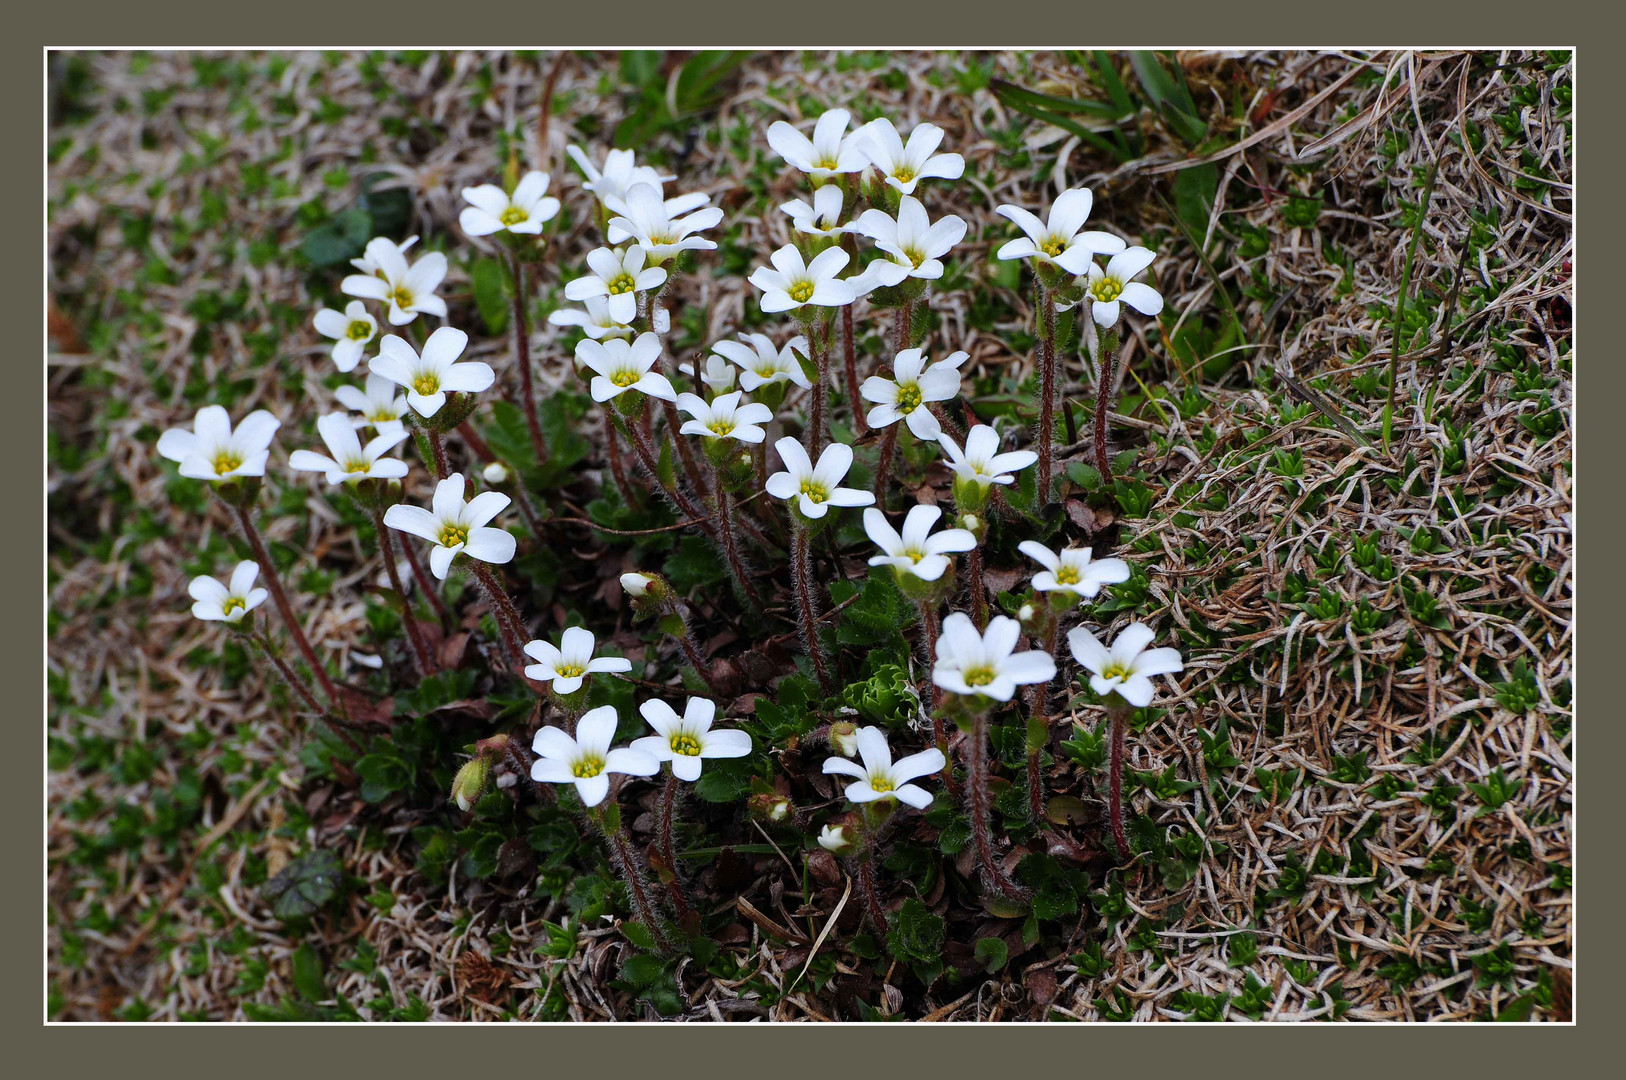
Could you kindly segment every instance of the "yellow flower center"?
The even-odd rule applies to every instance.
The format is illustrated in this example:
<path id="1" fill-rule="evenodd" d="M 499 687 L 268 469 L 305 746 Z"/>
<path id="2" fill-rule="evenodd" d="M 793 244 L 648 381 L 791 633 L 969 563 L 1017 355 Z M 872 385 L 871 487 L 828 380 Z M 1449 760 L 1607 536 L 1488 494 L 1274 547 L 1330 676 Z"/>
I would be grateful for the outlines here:
<path id="1" fill-rule="evenodd" d="M 711 422 L 708 426 L 715 436 L 720 437 L 724 437 L 732 434 L 734 425 L 728 421 L 718 419 Z"/>
<path id="2" fill-rule="evenodd" d="M 425 373 L 415 377 L 412 384 L 413 390 L 421 396 L 430 396 L 439 391 L 439 382 L 437 374 Z"/>
<path id="3" fill-rule="evenodd" d="M 590 778 L 599 775 L 604 769 L 604 761 L 594 755 L 577 760 L 572 767 L 572 774 L 578 778 Z"/>
<path id="4" fill-rule="evenodd" d="M 872 776 L 869 781 L 870 788 L 877 792 L 890 792 L 895 790 L 895 786 L 887 777 Z"/>
<path id="5" fill-rule="evenodd" d="M 995 680 L 995 673 L 991 667 L 984 666 L 969 669 L 964 672 L 963 679 L 967 685 L 975 687 L 989 684 Z"/>
<path id="6" fill-rule="evenodd" d="M 915 268 L 919 268 L 925 260 L 925 256 L 920 250 L 911 248 L 905 248 L 904 253 L 908 257 Z"/>
<path id="7" fill-rule="evenodd" d="M 468 539 L 468 530 L 465 526 L 448 524 L 443 526 L 441 536 L 441 545 L 449 548 L 466 544 Z"/>
<path id="8" fill-rule="evenodd" d="M 1044 241 L 1040 246 L 1040 250 L 1045 254 L 1053 258 L 1061 254 L 1065 249 L 1065 243 L 1060 238 L 1052 237 Z"/>
<path id="9" fill-rule="evenodd" d="M 243 463 L 242 457 L 234 451 L 226 450 L 218 453 L 214 459 L 213 464 L 218 475 L 225 475 L 241 467 Z"/>
<path id="10" fill-rule="evenodd" d="M 624 273 L 607 282 L 607 292 L 612 295 L 619 295 L 634 291 L 636 281 L 629 275 Z"/>
<path id="11" fill-rule="evenodd" d="M 678 734 L 671 737 L 670 742 L 671 748 L 675 754 L 692 757 L 698 757 L 701 752 L 700 742 L 691 734 Z"/>
<path id="12" fill-rule="evenodd" d="M 788 295 L 798 303 L 805 303 L 809 301 L 814 292 L 814 286 L 811 282 L 803 281 L 795 284 L 788 290 Z"/>
<path id="13" fill-rule="evenodd" d="M 822 159 L 818 163 L 818 167 L 823 169 L 834 170 L 838 167 L 838 161 L 832 158 L 827 157 Z"/>
<path id="14" fill-rule="evenodd" d="M 411 307 L 414 300 L 414 293 L 405 286 L 397 286 L 393 291 L 392 296 L 394 301 L 397 306 L 403 309 Z"/>
<path id="15" fill-rule="evenodd" d="M 1097 302 L 1110 302 L 1116 300 L 1122 294 L 1124 287 L 1120 281 L 1104 276 L 1091 283 L 1090 290 L 1091 294 Z"/>
<path id="16" fill-rule="evenodd" d="M 917 384 L 904 384 L 899 386 L 897 401 L 895 407 L 899 413 L 906 415 L 911 413 L 922 404 L 922 396 Z"/>
<path id="17" fill-rule="evenodd" d="M 638 372 L 624 369 L 616 372 L 610 376 L 610 381 L 615 385 L 622 388 L 627 388 L 638 382 L 641 376 Z"/>
<path id="18" fill-rule="evenodd" d="M 501 214 L 499 219 L 504 226 L 511 226 L 528 221 L 528 214 L 522 208 L 511 206 Z"/>
<path id="19" fill-rule="evenodd" d="M 343 467 L 347 473 L 366 473 L 370 472 L 371 464 L 365 460 L 360 458 L 352 458 L 343 463 Z"/>
<path id="20" fill-rule="evenodd" d="M 1059 584 L 1072 585 L 1078 584 L 1080 577 L 1079 571 L 1073 566 L 1063 564 L 1054 574 L 1055 579 Z"/>
<path id="21" fill-rule="evenodd" d="M 349 322 L 345 336 L 351 340 L 364 341 L 372 335 L 372 327 L 366 322 L 359 320 Z"/>
<path id="22" fill-rule="evenodd" d="M 561 678 L 576 678 L 585 675 L 585 668 L 579 664 L 567 663 L 559 665 L 556 669 L 556 675 Z"/>
<path id="23" fill-rule="evenodd" d="M 396 421 L 399 417 L 395 415 L 392 408 L 379 408 L 365 415 L 367 421 L 376 425 L 383 422 Z"/>
<path id="24" fill-rule="evenodd" d="M 816 504 L 825 502 L 828 497 L 828 491 L 823 486 L 810 479 L 802 482 L 800 490 L 803 495 Z"/>
<path id="25" fill-rule="evenodd" d="M 902 553 L 906 556 L 914 563 L 918 564 L 925 556 L 925 552 L 915 549 L 907 549 Z"/>
<path id="26" fill-rule="evenodd" d="M 915 170 L 907 164 L 898 165 L 893 175 L 896 180 L 903 183 L 907 183 L 915 178 L 917 174 Z"/>
<path id="27" fill-rule="evenodd" d="M 238 610 L 246 610 L 247 606 L 244 598 L 237 597 L 233 596 L 226 599 L 222 606 L 222 613 L 227 616 Z"/>
<path id="28" fill-rule="evenodd" d="M 1127 666 L 1119 662 L 1109 661 L 1103 668 L 1100 674 L 1102 678 L 1111 679 L 1111 678 L 1126 679 L 1130 677 L 1131 673 Z"/>

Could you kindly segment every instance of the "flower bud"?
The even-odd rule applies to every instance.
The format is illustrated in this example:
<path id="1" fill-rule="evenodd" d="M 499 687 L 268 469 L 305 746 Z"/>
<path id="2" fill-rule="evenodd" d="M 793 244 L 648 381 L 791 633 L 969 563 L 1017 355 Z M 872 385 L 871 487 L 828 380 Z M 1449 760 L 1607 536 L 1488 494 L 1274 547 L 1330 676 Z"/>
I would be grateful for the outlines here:
<path id="1" fill-rule="evenodd" d="M 754 817 L 772 822 L 783 822 L 789 819 L 791 812 L 790 801 L 777 793 L 759 792 L 747 799 L 748 810 Z"/>
<path id="2" fill-rule="evenodd" d="M 475 804 L 484 793 L 490 775 L 491 767 L 483 754 L 465 763 L 459 770 L 455 777 L 449 797 L 458 805 L 459 809 L 467 811 Z"/>
<path id="3" fill-rule="evenodd" d="M 483 469 L 482 476 L 486 483 L 496 485 L 506 483 L 510 477 L 510 470 L 500 462 L 492 462 Z"/>
<path id="4" fill-rule="evenodd" d="M 845 826 L 833 825 L 824 825 L 818 838 L 819 845 L 837 855 L 847 854 L 851 849 L 851 841 Z"/>
<path id="5" fill-rule="evenodd" d="M 857 753 L 857 726 L 848 721 L 839 721 L 831 725 L 829 733 L 830 746 L 844 757 L 851 758 Z"/>
<path id="6" fill-rule="evenodd" d="M 632 572 L 620 575 L 620 584 L 626 592 L 634 598 L 643 598 L 646 594 L 649 586 L 658 580 L 654 575 Z"/>

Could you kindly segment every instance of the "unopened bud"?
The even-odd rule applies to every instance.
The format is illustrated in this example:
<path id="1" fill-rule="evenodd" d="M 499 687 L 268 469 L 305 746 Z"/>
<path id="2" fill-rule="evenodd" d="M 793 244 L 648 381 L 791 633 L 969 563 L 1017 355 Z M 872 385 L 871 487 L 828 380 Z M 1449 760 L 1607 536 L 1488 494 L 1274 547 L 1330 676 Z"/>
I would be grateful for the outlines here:
<path id="1" fill-rule="evenodd" d="M 824 825 L 818 838 L 819 845 L 837 855 L 847 854 L 851 847 L 851 842 L 848 836 L 846 827 L 837 825 Z"/>
<path id="2" fill-rule="evenodd" d="M 747 802 L 749 812 L 755 817 L 772 822 L 783 822 L 789 818 L 791 811 L 789 800 L 775 793 L 760 792 L 751 796 Z"/>
<path id="3" fill-rule="evenodd" d="M 454 779 L 450 796 L 460 809 L 466 811 L 470 809 L 484 793 L 490 775 L 491 767 L 482 755 L 465 763 L 459 770 Z"/>
<path id="4" fill-rule="evenodd" d="M 482 477 L 488 484 L 497 485 L 505 483 L 510 479 L 510 470 L 500 462 L 493 462 L 485 466 L 482 472 Z"/>
<path id="5" fill-rule="evenodd" d="M 656 579 L 651 575 L 636 572 L 622 574 L 619 579 L 624 590 L 633 597 L 640 598 L 644 596 L 650 583 Z"/>
<path id="6" fill-rule="evenodd" d="M 829 735 L 830 746 L 844 757 L 851 758 L 857 753 L 857 727 L 852 722 L 841 721 L 831 724 Z"/>

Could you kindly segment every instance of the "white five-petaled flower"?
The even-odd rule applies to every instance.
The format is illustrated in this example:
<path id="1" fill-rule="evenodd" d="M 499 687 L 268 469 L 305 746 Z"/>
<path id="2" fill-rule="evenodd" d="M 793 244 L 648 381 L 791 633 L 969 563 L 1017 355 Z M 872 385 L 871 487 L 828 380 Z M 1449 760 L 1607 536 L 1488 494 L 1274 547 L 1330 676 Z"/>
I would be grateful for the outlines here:
<path id="1" fill-rule="evenodd" d="M 741 367 L 740 384 L 745 391 L 755 393 L 761 386 L 783 382 L 790 382 L 805 389 L 812 386 L 794 353 L 808 354 L 807 340 L 802 334 L 791 338 L 782 349 L 775 348 L 770 338 L 763 334 L 752 333 L 743 335 L 747 343 L 732 341 L 718 341 L 712 345 L 712 351 Z"/>
<path id="2" fill-rule="evenodd" d="M 727 391 L 733 386 L 736 376 L 735 367 L 720 355 L 708 356 L 700 374 L 700 381 L 715 395 L 721 394 Z M 685 362 L 679 365 L 679 372 L 692 378 L 695 374 L 693 363 Z"/>
<path id="3" fill-rule="evenodd" d="M 855 777 L 843 792 L 849 801 L 859 803 L 896 799 L 916 809 L 924 809 L 932 804 L 932 794 L 909 781 L 941 771 L 946 763 L 943 753 L 935 747 L 893 762 L 890 748 L 881 728 L 865 725 L 857 730 L 858 751 L 862 764 L 840 756 L 826 758 L 823 773 Z"/>
<path id="4" fill-rule="evenodd" d="M 840 216 L 844 203 L 844 192 L 839 184 L 827 184 L 815 190 L 811 204 L 799 198 L 781 205 L 779 209 L 790 217 L 795 231 L 816 236 L 835 237 L 854 230 L 854 225 L 840 223 Z"/>
<path id="5" fill-rule="evenodd" d="M 720 208 L 710 207 L 674 217 L 673 204 L 663 199 L 658 189 L 648 183 L 635 183 L 617 204 L 620 213 L 608 223 L 607 236 L 611 245 L 634 240 L 654 264 L 664 262 L 684 250 L 713 250 L 717 243 L 693 234 L 716 226 L 722 220 L 723 212 Z"/>
<path id="6" fill-rule="evenodd" d="M 614 318 L 611 312 L 608 297 L 590 297 L 583 301 L 586 311 L 570 308 L 561 308 L 549 313 L 548 322 L 556 326 L 576 326 L 582 328 L 588 336 L 596 340 L 619 337 L 630 338 L 634 332 L 631 326 Z M 666 334 L 670 328 L 670 314 L 663 308 L 657 307 L 653 314 L 653 330 L 659 334 Z"/>
<path id="7" fill-rule="evenodd" d="M 330 308 L 322 308 L 313 319 L 315 329 L 324 336 L 335 340 L 330 354 L 339 372 L 347 373 L 353 370 L 362 358 L 364 347 L 377 335 L 377 321 L 368 313 L 360 300 L 353 300 L 347 304 L 343 313 Z"/>
<path id="8" fill-rule="evenodd" d="M 844 853 L 850 847 L 850 841 L 846 834 L 846 827 L 838 825 L 826 824 L 821 829 L 818 839 L 820 846 L 833 853 L 838 854 Z"/>
<path id="9" fill-rule="evenodd" d="M 893 361 L 893 379 L 869 376 L 860 388 L 860 397 L 878 404 L 865 416 L 869 427 L 885 427 L 903 419 L 917 439 L 928 441 L 937 439 L 942 432 L 940 422 L 928 407 L 929 403 L 952 399 L 959 393 L 961 382 L 960 366 L 969 356 L 962 350 L 927 367 L 923 349 L 913 348 L 898 353 Z"/>
<path id="10" fill-rule="evenodd" d="M 187 590 L 195 602 L 191 609 L 193 615 L 200 620 L 225 622 L 235 624 L 264 602 L 268 595 L 266 589 L 253 587 L 259 570 L 258 564 L 250 559 L 237 563 L 227 585 L 210 576 L 193 577 Z"/>
<path id="11" fill-rule="evenodd" d="M 547 173 L 532 170 L 524 175 L 511 194 L 492 183 L 462 189 L 461 195 L 471 205 L 460 212 L 459 223 L 464 232 L 472 237 L 484 236 L 505 230 L 513 234 L 539 235 L 544 224 L 558 214 L 562 204 L 557 198 L 547 195 L 550 179 Z"/>
<path id="12" fill-rule="evenodd" d="M 1010 701 L 1018 685 L 1047 683 L 1056 675 L 1056 665 L 1051 655 L 1041 650 L 1013 652 L 1021 634 L 1020 623 L 1003 615 L 991 618 L 985 632 L 979 634 L 970 618 L 963 613 L 955 612 L 944 618 L 938 642 L 933 674 L 933 684 L 949 692 L 962 695 L 982 695 L 1001 702 Z"/>
<path id="13" fill-rule="evenodd" d="M 946 254 L 966 235 L 967 223 L 956 215 L 947 215 L 933 224 L 921 202 L 910 195 L 901 198 L 897 219 L 878 209 L 865 210 L 852 229 L 871 238 L 889 258 L 872 262 L 864 271 L 881 285 L 894 286 L 908 277 L 932 280 L 941 278 L 945 270 L 940 257 Z"/>
<path id="14" fill-rule="evenodd" d="M 681 424 L 680 433 L 711 438 L 732 438 L 742 442 L 754 444 L 764 441 L 766 432 L 760 425 L 772 421 L 773 413 L 766 405 L 756 402 L 741 405 L 742 391 L 720 395 L 708 403 L 697 395 L 690 393 L 679 394 L 676 399 L 677 408 L 693 417 Z"/>
<path id="15" fill-rule="evenodd" d="M 567 283 L 564 291 L 567 299 L 582 302 L 594 297 L 606 297 L 610 317 L 619 323 L 630 324 L 637 315 L 637 294 L 660 286 L 667 279 L 667 271 L 662 267 L 645 267 L 645 250 L 634 244 L 622 250 L 601 247 L 589 252 L 586 260 L 591 273 Z"/>
<path id="16" fill-rule="evenodd" d="M 1125 249 L 1111 258 L 1104 271 L 1092 261 L 1084 273 L 1074 280 L 1074 284 L 1085 289 L 1085 299 L 1091 303 L 1093 321 L 1103 328 L 1110 328 L 1119 321 L 1121 304 L 1126 304 L 1145 315 L 1154 316 L 1161 312 L 1164 303 L 1161 295 L 1145 283 L 1131 280 L 1146 269 L 1157 256 L 1148 249 L 1138 246 Z"/>
<path id="17" fill-rule="evenodd" d="M 610 199 L 622 199 L 633 185 L 642 183 L 653 186 L 658 192 L 663 183 L 673 180 L 675 176 L 664 176 L 650 166 L 636 165 L 634 150 L 612 149 L 607 152 L 602 170 L 595 166 L 579 147 L 572 145 L 567 147 L 567 152 L 581 169 L 587 178 L 581 187 L 591 192 L 604 204 Z"/>
<path id="18" fill-rule="evenodd" d="M 795 245 L 784 245 L 770 256 L 772 267 L 756 267 L 748 281 L 764 293 L 760 302 L 763 312 L 771 313 L 797 309 L 807 305 L 837 307 L 852 303 L 860 294 L 851 283 L 835 276 L 849 263 L 848 253 L 838 247 L 827 248 L 807 263 Z"/>
<path id="19" fill-rule="evenodd" d="M 371 478 L 398 479 L 407 476 L 409 469 L 403 460 L 381 457 L 405 440 L 408 434 L 399 424 L 395 430 L 378 434 L 363 447 L 352 421 L 346 413 L 334 412 L 319 417 L 317 423 L 318 431 L 332 457 L 303 449 L 297 450 L 290 455 L 289 464 L 294 470 L 324 472 L 329 485 Z"/>
<path id="20" fill-rule="evenodd" d="M 1044 223 L 1028 210 L 1012 204 L 996 206 L 996 212 L 1017 224 L 1026 235 L 1006 242 L 998 251 L 997 257 L 1004 260 L 1031 258 L 1038 263 L 1050 263 L 1072 274 L 1083 274 L 1095 253 L 1109 254 L 1123 251 L 1126 245 L 1122 239 L 1105 232 L 1081 230 L 1092 208 L 1093 196 L 1089 188 L 1072 188 L 1058 195 Z"/>
<path id="21" fill-rule="evenodd" d="M 662 351 L 660 339 L 655 333 L 645 332 L 630 344 L 625 339 L 617 338 L 600 342 L 586 337 L 578 343 L 575 350 L 576 359 L 596 374 L 590 384 L 590 393 L 595 402 L 605 402 L 629 390 L 635 390 L 662 400 L 674 401 L 677 393 L 666 376 L 651 370 L 658 361 Z"/>
<path id="22" fill-rule="evenodd" d="M 921 178 L 958 179 L 965 169 L 963 157 L 956 153 L 939 154 L 935 152 L 944 137 L 944 130 L 932 123 L 921 123 L 912 130 L 906 145 L 889 118 L 878 118 L 854 132 L 854 139 L 870 164 L 878 170 L 884 182 L 904 195 L 912 194 Z"/>
<path id="23" fill-rule="evenodd" d="M 195 416 L 193 432 L 178 428 L 165 430 L 158 441 L 157 448 L 160 455 L 179 464 L 179 474 L 190 478 L 220 481 L 241 477 L 262 477 L 269 457 L 269 446 L 280 421 L 267 410 L 256 410 L 245 417 L 234 430 L 228 413 L 222 406 L 210 405 L 199 410 Z"/>
<path id="24" fill-rule="evenodd" d="M 637 776 L 652 776 L 660 770 L 660 763 L 646 754 L 630 747 L 611 748 L 619 724 L 615 708 L 607 705 L 590 710 L 579 718 L 574 739 L 560 728 L 545 726 L 537 731 L 532 748 L 537 757 L 531 768 L 531 777 L 535 782 L 573 783 L 584 806 L 593 807 L 603 801 L 609 791 L 609 774 L 616 773 Z"/>
<path id="25" fill-rule="evenodd" d="M 465 478 L 459 473 L 438 482 L 429 510 L 399 503 L 388 508 L 383 519 L 387 526 L 434 542 L 430 557 L 431 569 L 437 579 L 444 580 L 456 555 L 460 553 L 487 563 L 500 564 L 509 562 L 515 554 L 516 540 L 507 530 L 486 526 L 489 521 L 510 504 L 510 496 L 494 491 L 483 492 L 464 503 Z"/>
<path id="26" fill-rule="evenodd" d="M 419 237 L 412 235 L 397 246 L 386 238 L 373 238 L 362 256 L 349 261 L 361 273 L 367 275 L 378 275 L 382 268 L 375 257 L 376 251 L 375 244 L 387 245 L 404 258 L 405 252 L 415 244 Z"/>
<path id="27" fill-rule="evenodd" d="M 833 442 L 824 448 L 816 466 L 796 438 L 785 437 L 775 442 L 775 448 L 786 469 L 768 477 L 765 487 L 770 496 L 792 502 L 804 516 L 815 519 L 824 517 L 830 507 L 866 506 L 875 502 L 873 493 L 838 486 L 852 465 L 853 451 L 845 444 Z"/>
<path id="28" fill-rule="evenodd" d="M 404 338 L 388 334 L 381 340 L 380 355 L 369 361 L 369 370 L 405 388 L 408 402 L 416 412 L 425 417 L 434 416 L 445 403 L 448 392 L 479 392 L 488 389 L 495 381 L 495 373 L 489 365 L 479 361 L 457 362 L 467 345 L 468 335 L 454 327 L 443 326 L 434 331 L 425 342 L 421 356 Z"/>
<path id="29" fill-rule="evenodd" d="M 1095 692 L 1103 696 L 1115 691 L 1128 703 L 1138 708 L 1147 706 L 1151 702 L 1154 690 L 1149 676 L 1176 673 L 1184 669 L 1179 650 L 1172 648 L 1145 649 L 1155 636 L 1154 630 L 1136 621 L 1121 631 L 1109 649 L 1084 627 L 1077 627 L 1068 634 L 1068 642 L 1074 657 L 1091 674 L 1090 685 Z"/>
<path id="30" fill-rule="evenodd" d="M 868 560 L 870 566 L 891 566 L 901 573 L 907 573 L 929 582 L 939 580 L 951 564 L 946 553 L 969 551 L 977 545 L 974 535 L 967 530 L 954 528 L 942 530 L 934 535 L 929 532 L 942 514 L 941 507 L 929 504 L 917 504 L 908 511 L 901 532 L 894 530 L 881 510 L 871 506 L 864 511 L 863 520 L 865 531 L 883 553 Z"/>
<path id="31" fill-rule="evenodd" d="M 631 597 L 640 598 L 644 596 L 651 582 L 655 580 L 653 575 L 637 572 L 630 572 L 620 575 L 620 585 Z"/>
<path id="32" fill-rule="evenodd" d="M 787 163 L 821 183 L 838 174 L 857 172 L 865 168 L 868 162 L 856 141 L 855 134 L 847 135 L 850 114 L 841 108 L 825 111 L 817 120 L 811 140 L 786 121 L 776 121 L 768 127 L 767 142 Z"/>
<path id="33" fill-rule="evenodd" d="M 990 425 L 979 424 L 972 427 L 967 434 L 965 447 L 963 451 L 946 432 L 938 435 L 938 441 L 949 460 L 948 464 L 960 480 L 975 483 L 984 490 L 992 483 L 1007 485 L 1015 481 L 1014 472 L 1037 462 L 1037 453 L 1023 450 L 998 453 L 1000 437 Z"/>
<path id="34" fill-rule="evenodd" d="M 1124 560 L 1117 558 L 1094 560 L 1090 548 L 1064 548 L 1058 553 L 1035 541 L 1028 540 L 1018 544 L 1018 550 L 1046 568 L 1032 576 L 1032 586 L 1040 592 L 1065 592 L 1084 598 L 1094 598 L 1103 585 L 1120 583 L 1129 580 L 1129 566 Z"/>
<path id="35" fill-rule="evenodd" d="M 523 645 L 524 653 L 539 662 L 526 666 L 524 672 L 526 677 L 539 682 L 551 682 L 554 692 L 561 695 L 570 694 L 580 689 L 588 675 L 595 673 L 623 673 L 631 670 L 631 661 L 621 657 L 595 657 L 596 638 L 588 629 L 573 626 L 564 630 L 558 648 L 544 640 L 533 640 Z"/>
<path id="36" fill-rule="evenodd" d="M 632 740 L 630 747 L 662 762 L 670 762 L 673 775 L 679 780 L 690 782 L 700 779 L 703 758 L 737 758 L 750 754 L 752 743 L 748 733 L 735 729 L 712 729 L 716 706 L 708 698 L 688 698 L 684 713 L 681 717 L 665 702 L 654 700 L 645 701 L 639 707 L 640 714 L 657 734 Z"/>
<path id="37" fill-rule="evenodd" d="M 411 323 L 420 313 L 444 318 L 447 313 L 446 302 L 434 294 L 447 272 L 447 256 L 439 252 L 428 253 L 409 266 L 400 248 L 385 238 L 374 238 L 366 247 L 366 258 L 377 267 L 376 273 L 349 275 L 341 281 L 341 290 L 347 295 L 382 301 L 388 303 L 388 320 L 393 326 Z"/>
<path id="38" fill-rule="evenodd" d="M 375 373 L 368 373 L 363 390 L 351 385 L 343 385 L 336 388 L 333 393 L 339 403 L 361 415 L 350 421 L 356 427 L 372 426 L 378 435 L 405 429 L 401 419 L 408 407 L 405 395 L 398 392 L 400 387 L 395 382 Z"/>

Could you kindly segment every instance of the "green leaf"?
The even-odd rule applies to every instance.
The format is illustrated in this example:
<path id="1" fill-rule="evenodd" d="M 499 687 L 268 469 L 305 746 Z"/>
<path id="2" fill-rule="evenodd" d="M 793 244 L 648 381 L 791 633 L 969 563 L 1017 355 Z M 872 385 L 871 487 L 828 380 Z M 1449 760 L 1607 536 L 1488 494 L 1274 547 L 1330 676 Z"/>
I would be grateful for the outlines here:
<path id="1" fill-rule="evenodd" d="M 292 980 L 295 988 L 300 996 L 311 1002 L 319 1002 L 328 996 L 324 981 L 324 965 L 312 942 L 305 942 L 295 952 L 292 959 Z"/>
<path id="2" fill-rule="evenodd" d="M 262 895 L 273 904 L 273 912 L 278 919 L 287 920 L 311 915 L 335 896 L 345 881 L 345 872 L 338 854 L 326 849 L 319 849 L 294 860 L 263 886 Z"/>
<path id="3" fill-rule="evenodd" d="M 301 243 L 300 252 L 309 263 L 316 267 L 336 266 L 361 255 L 372 232 L 372 217 L 365 208 L 354 206 L 340 212 L 327 222 L 310 231 Z"/>
<path id="4" fill-rule="evenodd" d="M 987 973 L 992 974 L 1003 968 L 1008 960 L 1008 947 L 1002 939 L 995 937 L 984 937 L 977 940 L 974 949 L 975 960 Z"/>
<path id="5" fill-rule="evenodd" d="M 509 293 L 506 275 L 502 265 L 496 258 L 484 257 L 476 261 L 471 272 L 471 283 L 477 307 L 490 335 L 496 337 L 506 333 L 510 316 Z"/>

